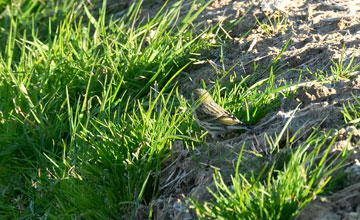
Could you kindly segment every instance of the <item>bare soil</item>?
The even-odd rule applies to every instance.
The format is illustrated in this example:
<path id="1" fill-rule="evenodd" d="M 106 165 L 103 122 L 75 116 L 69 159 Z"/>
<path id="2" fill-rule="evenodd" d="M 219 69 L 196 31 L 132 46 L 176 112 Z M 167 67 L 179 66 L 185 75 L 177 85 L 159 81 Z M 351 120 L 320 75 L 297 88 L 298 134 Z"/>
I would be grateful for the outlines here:
<path id="1" fill-rule="evenodd" d="M 203 201 L 209 201 L 212 197 L 206 188 L 214 189 L 213 177 L 214 167 L 221 171 L 225 181 L 229 181 L 229 175 L 233 174 L 238 155 L 244 142 L 246 143 L 245 152 L 241 168 L 247 172 L 261 168 L 265 160 L 272 159 L 268 155 L 269 147 L 263 134 L 274 135 L 280 132 L 293 113 L 293 118 L 287 130 L 290 136 L 300 128 L 304 131 L 297 141 L 301 142 L 312 131 L 312 127 L 316 126 L 325 131 L 339 127 L 338 138 L 331 152 L 336 152 L 346 147 L 346 141 L 353 132 L 349 148 L 355 150 L 347 162 L 347 170 L 351 173 L 347 178 L 347 184 L 332 195 L 318 197 L 305 208 L 297 218 L 317 220 L 330 219 L 360 219 L 360 153 L 356 144 L 360 139 L 360 131 L 353 126 L 346 126 L 342 113 L 343 105 L 354 102 L 354 97 L 360 96 L 360 75 L 356 72 L 348 79 L 342 79 L 336 82 L 330 80 L 323 84 L 309 72 L 327 71 L 330 76 L 330 68 L 333 64 L 330 59 L 339 62 L 344 44 L 344 65 L 346 66 L 354 55 L 354 63 L 358 63 L 360 59 L 359 45 L 360 41 L 360 1 L 352 0 L 255 0 L 251 1 L 239 0 L 215 0 L 197 20 L 197 22 L 225 24 L 224 20 L 242 19 L 230 32 L 223 31 L 227 44 L 224 48 L 224 63 L 220 63 L 220 51 L 217 47 L 211 51 L 213 59 L 188 73 L 186 78 L 180 89 L 186 98 L 189 92 L 199 87 L 202 80 L 210 85 L 217 77 L 213 65 L 220 67 L 224 64 L 227 70 L 237 63 L 233 71 L 240 75 L 256 74 L 258 80 L 268 76 L 269 70 L 254 70 L 254 62 L 263 67 L 269 67 L 290 37 L 291 40 L 280 59 L 281 69 L 286 70 L 277 76 L 278 81 L 296 82 L 301 72 L 303 82 L 292 99 L 284 98 L 281 106 L 270 113 L 259 123 L 258 133 L 244 133 L 238 136 L 216 141 L 210 141 L 204 146 L 199 146 L 194 150 L 187 150 L 181 142 L 175 142 L 172 148 L 172 156 L 165 162 L 160 181 L 160 196 L 149 204 L 139 207 L 136 213 L 138 219 L 147 219 L 151 205 L 154 219 L 196 219 L 196 215 L 190 207 L 189 197 Z M 261 22 L 275 21 L 277 16 L 287 19 L 278 24 L 278 28 L 269 33 L 259 26 L 255 17 Z M 144 11 L 152 16 L 163 4 L 164 0 L 145 1 Z M 183 10 L 184 14 L 192 1 L 185 0 Z M 263 157 L 254 156 L 251 151 L 263 155 Z M 124 7 L 125 3 L 116 3 Z M 169 5 L 177 1 L 171 0 Z"/>

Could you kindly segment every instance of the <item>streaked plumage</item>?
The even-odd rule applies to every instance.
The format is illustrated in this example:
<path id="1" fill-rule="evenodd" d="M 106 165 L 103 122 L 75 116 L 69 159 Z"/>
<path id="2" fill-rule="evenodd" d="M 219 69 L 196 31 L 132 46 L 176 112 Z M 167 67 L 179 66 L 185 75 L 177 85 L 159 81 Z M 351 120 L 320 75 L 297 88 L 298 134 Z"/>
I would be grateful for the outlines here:
<path id="1" fill-rule="evenodd" d="M 241 129 L 252 130 L 248 126 L 244 125 L 240 120 L 220 106 L 215 102 L 207 91 L 203 89 L 195 89 L 192 94 L 193 101 L 196 107 L 195 111 L 193 113 L 196 120 L 200 127 L 204 128 L 206 130 L 211 134 L 213 138 L 216 138 L 218 135 L 226 133 L 232 130 L 237 130 Z"/>

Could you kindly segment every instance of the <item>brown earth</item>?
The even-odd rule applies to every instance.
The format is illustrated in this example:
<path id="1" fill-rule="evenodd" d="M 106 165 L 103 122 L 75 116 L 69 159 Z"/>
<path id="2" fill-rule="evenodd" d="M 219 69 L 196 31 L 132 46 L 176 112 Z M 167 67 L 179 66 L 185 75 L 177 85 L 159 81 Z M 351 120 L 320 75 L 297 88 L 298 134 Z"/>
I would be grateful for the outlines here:
<path id="1" fill-rule="evenodd" d="M 238 154 L 245 141 L 246 145 L 242 163 L 246 164 L 246 171 L 259 169 L 268 157 L 269 147 L 264 135 L 273 136 L 280 133 L 287 121 L 292 117 L 287 132 L 292 135 L 301 128 L 305 131 L 297 138 L 300 143 L 315 125 L 325 131 L 338 127 L 338 138 L 332 149 L 333 153 L 346 147 L 348 137 L 353 133 L 349 148 L 355 150 L 347 162 L 347 169 L 350 173 L 345 188 L 336 192 L 332 195 L 317 197 L 301 212 L 297 219 L 310 219 L 314 220 L 331 219 L 360 219 L 360 154 L 357 144 L 360 139 L 360 131 L 353 126 L 346 126 L 342 112 L 343 104 L 354 103 L 354 97 L 360 96 L 360 75 L 356 71 L 347 79 L 337 81 L 329 79 L 320 81 L 315 78 L 320 70 L 330 72 L 330 67 L 334 66 L 330 59 L 340 62 L 343 44 L 345 47 L 343 60 L 345 67 L 350 61 L 353 54 L 355 57 L 353 63 L 358 63 L 360 59 L 359 45 L 360 41 L 360 1 L 342 0 L 292 0 L 255 0 L 251 1 L 239 0 L 215 0 L 195 22 L 214 23 L 242 19 L 228 32 L 220 28 L 227 39 L 223 54 L 225 63 L 220 63 L 220 51 L 217 47 L 211 51 L 212 60 L 208 60 L 193 71 L 188 73 L 180 89 L 185 97 L 204 80 L 209 85 L 216 80 L 217 76 L 214 66 L 230 69 L 234 64 L 238 63 L 233 70 L 236 74 L 243 75 L 253 74 L 258 79 L 265 78 L 269 73 L 268 69 L 254 70 L 254 61 L 260 66 L 269 67 L 273 61 L 290 38 L 292 38 L 280 60 L 282 72 L 276 76 L 279 81 L 296 82 L 301 72 L 303 83 L 297 86 L 298 90 L 294 97 L 290 99 L 283 98 L 281 107 L 270 113 L 257 124 L 259 131 L 255 134 L 245 133 L 233 138 L 217 141 L 211 141 L 204 146 L 199 146 L 194 150 L 187 150 L 181 142 L 175 142 L 172 148 L 172 157 L 165 163 L 160 180 L 160 196 L 147 206 L 143 205 L 137 209 L 136 215 L 138 219 L 146 219 L 151 205 L 154 219 L 196 219 L 196 215 L 190 208 L 189 197 L 203 201 L 209 201 L 212 197 L 206 188 L 214 189 L 213 176 L 214 168 L 220 170 L 225 181 L 229 181 L 229 175 L 233 174 Z M 165 1 L 161 0 L 144 1 L 144 12 L 153 15 Z M 278 23 L 277 28 L 268 33 L 257 23 L 255 16 L 263 23 L 268 23 L 269 19 L 273 22 L 279 17 L 283 22 Z M 108 1 L 109 5 L 126 8 L 127 1 Z M 192 1 L 185 0 L 182 12 L 185 13 Z M 177 1 L 171 0 L 169 5 Z M 250 152 L 256 152 L 260 157 Z"/>

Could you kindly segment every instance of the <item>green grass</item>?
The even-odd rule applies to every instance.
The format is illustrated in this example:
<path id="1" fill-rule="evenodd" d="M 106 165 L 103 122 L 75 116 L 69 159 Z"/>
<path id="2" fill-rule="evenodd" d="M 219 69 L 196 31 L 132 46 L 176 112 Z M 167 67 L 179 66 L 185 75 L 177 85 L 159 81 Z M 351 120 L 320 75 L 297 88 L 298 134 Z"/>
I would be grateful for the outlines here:
<path id="1" fill-rule="evenodd" d="M 344 102 L 343 106 L 342 115 L 343 113 L 345 123 L 348 124 L 352 124 L 357 127 L 360 121 L 360 101 L 353 93 L 352 95 L 353 101 L 348 101 L 347 106 Z"/>
<path id="2" fill-rule="evenodd" d="M 287 30 L 288 24 L 287 26 L 288 19 L 288 15 L 282 16 L 280 11 L 278 10 L 270 16 L 266 16 L 266 19 L 263 19 L 266 21 L 260 21 L 254 14 L 255 19 L 257 22 L 259 26 L 259 27 L 266 35 L 270 36 L 274 36 L 278 34 L 283 33 L 286 28 Z"/>
<path id="3" fill-rule="evenodd" d="M 11 20 L 10 25 L 2 26 L 7 34 L 5 47 L 0 56 L 0 91 L 2 101 L 0 105 L 1 122 L 0 127 L 1 174 L 4 178 L 0 182 L 2 190 L 0 206 L 0 217 L 13 219 L 40 218 L 63 219 L 84 218 L 108 219 L 134 215 L 134 211 L 140 203 L 149 202 L 158 192 L 158 179 L 161 163 L 168 155 L 169 143 L 175 139 L 183 139 L 178 134 L 185 134 L 178 127 L 184 119 L 184 115 L 174 103 L 176 97 L 171 89 L 175 84 L 174 80 L 191 62 L 197 52 L 208 48 L 207 40 L 200 36 L 209 34 L 211 30 L 200 31 L 191 23 L 209 2 L 194 2 L 202 6 L 197 11 L 191 10 L 183 17 L 179 18 L 181 4 L 177 3 L 167 9 L 163 7 L 155 17 L 141 20 L 141 1 L 134 2 L 123 16 L 115 21 L 107 16 L 104 6 L 96 19 L 86 4 L 75 4 L 67 2 L 60 6 L 37 1 L 18 1 L 17 5 L 8 5 L 2 14 L 1 21 Z M 62 20 L 44 19 L 42 13 L 50 13 L 53 6 L 53 14 L 58 14 L 61 8 L 67 11 Z M 151 88 L 157 81 L 160 92 L 150 95 Z M 34 18 L 28 23 L 22 20 L 30 17 Z"/>
<path id="4" fill-rule="evenodd" d="M 198 24 L 193 22 L 211 1 L 195 0 L 186 15 L 180 16 L 181 2 L 162 7 L 153 18 L 142 15 L 142 1 L 134 1 L 121 17 L 114 19 L 106 10 L 106 0 L 98 11 L 85 1 L 45 1 L 19 0 L 15 1 L 0 1 L 0 176 L 0 219 L 119 219 L 134 218 L 136 209 L 140 204 L 148 204 L 159 195 L 159 177 L 163 161 L 171 156 L 168 149 L 175 140 L 183 141 L 188 148 L 197 146 L 204 141 L 191 115 L 193 105 L 180 95 L 177 88 L 177 80 L 185 70 L 197 67 L 192 63 L 199 61 L 198 55 L 213 46 L 207 36 L 213 36 L 221 41 L 223 28 Z M 326 136 L 311 136 L 303 145 L 294 147 L 286 164 L 278 169 L 268 169 L 249 177 L 239 173 L 239 159 L 232 190 L 223 182 L 219 172 L 214 176 L 219 196 L 214 193 L 217 202 L 205 204 L 194 202 L 200 218 L 229 216 L 224 204 L 233 204 L 232 209 L 239 209 L 237 199 L 246 200 L 248 213 L 261 211 L 260 217 L 282 217 L 294 216 L 311 198 L 312 193 L 320 193 L 325 185 L 319 180 L 328 180 L 333 172 L 341 163 L 327 164 L 327 155 L 318 159 L 319 149 L 323 147 Z M 277 83 L 275 79 L 281 72 L 279 60 L 290 39 L 271 65 L 263 69 L 268 73 L 268 77 L 249 76 L 239 77 L 230 70 L 215 70 L 223 75 L 210 89 L 215 101 L 251 125 L 256 123 L 280 104 L 282 96 L 291 97 L 292 93 L 286 91 L 291 85 Z M 349 68 L 341 69 L 342 61 L 337 68 L 348 72 L 356 70 Z M 281 199 L 296 194 L 288 203 Z M 262 204 L 253 203 L 251 198 L 257 198 Z M 298 194 L 304 185 L 308 186 L 305 192 Z M 265 199 L 275 201 L 268 205 L 264 203 Z M 284 212 L 287 204 L 292 208 Z M 299 176 L 300 171 L 307 177 Z"/>
<path id="5" fill-rule="evenodd" d="M 298 146 L 292 146 L 289 142 L 287 151 L 288 159 L 281 158 L 281 162 L 277 161 L 270 163 L 264 161 L 264 168 L 258 173 L 246 174 L 246 164 L 241 163 L 243 155 L 241 150 L 237 163 L 234 176 L 231 176 L 231 181 L 230 185 L 225 183 L 220 171 L 215 170 L 214 179 L 216 191 L 209 190 L 213 196 L 214 201 L 210 202 L 201 202 L 192 200 L 195 209 L 200 219 L 293 219 L 299 212 L 299 211 L 319 194 L 324 192 L 325 186 L 327 186 L 333 175 L 341 166 L 349 155 L 347 149 L 338 154 L 333 154 L 329 157 L 329 152 L 336 139 L 336 136 L 332 138 L 330 143 L 326 144 L 332 132 L 322 135 L 315 131 L 307 138 L 305 142 Z M 275 145 L 270 148 L 276 148 Z M 280 165 L 281 169 L 276 167 Z"/>
<path id="6" fill-rule="evenodd" d="M 267 75 L 262 76 L 261 80 L 256 79 L 259 77 L 255 74 L 244 76 L 239 76 L 235 73 L 231 73 L 237 64 L 228 69 L 218 69 L 214 66 L 217 72 L 221 77 L 216 81 L 212 87 L 206 89 L 210 90 L 215 101 L 227 110 L 237 116 L 240 120 L 249 124 L 255 124 L 268 113 L 280 106 L 282 97 L 290 97 L 297 91 L 288 91 L 289 87 L 293 86 L 285 82 L 279 83 L 275 83 L 275 77 L 281 74 L 281 69 L 279 63 L 279 59 L 285 50 L 291 39 L 289 39 L 283 47 L 280 53 L 275 58 L 270 66 L 264 69 L 269 72 Z M 221 63 L 223 59 L 221 55 L 220 59 Z M 202 86 L 206 88 L 204 81 Z M 224 80 L 227 76 L 228 80 Z M 299 80 L 302 78 L 299 75 Z"/>
<path id="7" fill-rule="evenodd" d="M 320 70 L 315 71 L 317 72 L 313 72 L 308 69 L 307 70 L 314 78 L 320 81 L 327 81 L 336 82 L 341 80 L 350 78 L 352 76 L 357 74 L 360 67 L 360 63 L 354 63 L 355 53 L 355 48 L 353 54 L 347 63 L 346 61 L 345 63 L 345 48 L 345 44 L 343 44 L 342 50 L 338 61 L 336 61 L 330 57 L 331 62 L 332 64 L 330 67 L 330 74 L 326 71 Z"/>

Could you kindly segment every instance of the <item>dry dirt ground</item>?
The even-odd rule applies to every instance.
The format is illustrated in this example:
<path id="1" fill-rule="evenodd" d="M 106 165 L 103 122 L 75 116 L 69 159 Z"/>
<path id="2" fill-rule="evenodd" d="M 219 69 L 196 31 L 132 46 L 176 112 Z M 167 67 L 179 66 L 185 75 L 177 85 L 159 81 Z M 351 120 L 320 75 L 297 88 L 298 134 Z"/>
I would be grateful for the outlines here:
<path id="1" fill-rule="evenodd" d="M 208 202 L 212 197 L 205 187 L 215 188 L 212 176 L 215 168 L 219 169 L 225 179 L 234 172 L 237 156 L 243 143 L 246 142 L 245 153 L 242 164 L 247 171 L 255 170 L 262 166 L 261 160 L 269 159 L 267 143 L 263 134 L 273 135 L 280 132 L 293 113 L 294 117 L 288 127 L 288 134 L 292 136 L 301 126 L 305 131 L 297 140 L 302 141 L 311 130 L 311 127 L 316 126 L 325 131 L 334 128 L 341 128 L 338 132 L 339 137 L 333 147 L 332 153 L 346 147 L 346 141 L 353 131 L 350 149 L 354 149 L 354 153 L 347 161 L 347 170 L 351 171 L 346 186 L 332 195 L 319 197 L 312 201 L 300 214 L 296 219 L 333 219 L 360 219 L 360 155 L 356 145 L 360 137 L 360 131 L 353 126 L 346 126 L 341 112 L 343 104 L 354 101 L 352 94 L 358 97 L 360 93 L 360 75 L 355 72 L 352 77 L 334 82 L 320 83 L 313 74 L 319 70 L 330 72 L 331 58 L 336 62 L 340 61 L 343 44 L 345 45 L 344 62 L 346 67 L 354 53 L 354 63 L 360 62 L 360 1 L 342 0 L 257 0 L 250 1 L 239 0 L 215 0 L 195 22 L 216 23 L 226 20 L 243 19 L 228 32 L 223 31 L 227 38 L 227 44 L 224 48 L 224 64 L 219 61 L 219 49 L 212 49 L 211 54 L 215 58 L 191 72 L 189 71 L 181 89 L 187 98 L 187 92 L 199 86 L 202 79 L 209 84 L 217 78 L 213 65 L 223 66 L 227 69 L 238 63 L 233 71 L 240 75 L 257 74 L 259 80 L 269 74 L 268 70 L 254 70 L 254 61 L 260 66 L 269 67 L 290 37 L 291 41 L 280 59 L 281 68 L 285 70 L 276 79 L 291 82 L 297 81 L 301 72 L 303 81 L 293 98 L 283 100 L 282 105 L 259 122 L 262 126 L 259 132 L 255 134 L 244 133 L 239 136 L 218 141 L 211 141 L 204 146 L 199 146 L 194 150 L 186 150 L 181 142 L 176 142 L 172 148 L 172 157 L 165 163 L 162 173 L 160 183 L 161 194 L 148 205 L 139 206 L 136 213 L 137 219 L 146 219 L 151 205 L 154 219 L 196 219 L 196 215 L 189 207 L 188 197 Z M 277 30 L 268 33 L 256 22 L 255 15 L 261 23 L 265 23 L 277 16 L 285 20 L 277 25 Z M 150 14 L 155 13 L 164 2 L 163 0 L 144 0 L 144 11 Z M 126 3 L 108 1 L 110 5 L 117 4 L 121 7 L 126 7 Z M 186 0 L 183 12 L 187 10 L 191 1 Z M 263 157 L 253 156 L 250 151 L 263 155 Z M 170 1 L 170 5 L 176 1 Z"/>

